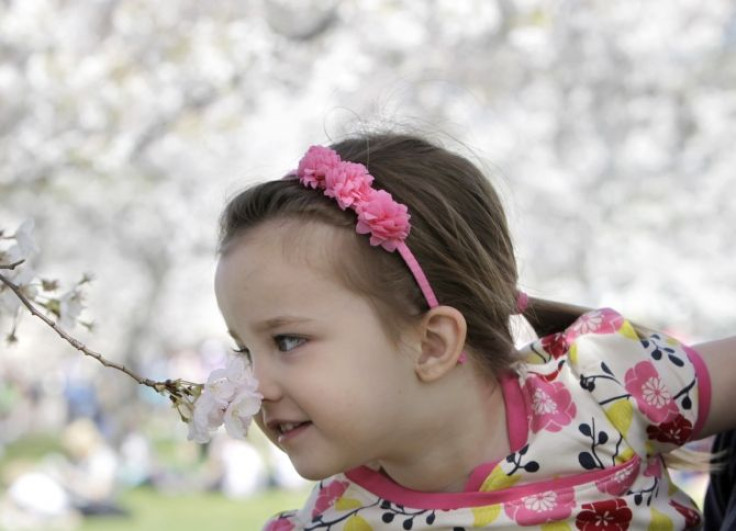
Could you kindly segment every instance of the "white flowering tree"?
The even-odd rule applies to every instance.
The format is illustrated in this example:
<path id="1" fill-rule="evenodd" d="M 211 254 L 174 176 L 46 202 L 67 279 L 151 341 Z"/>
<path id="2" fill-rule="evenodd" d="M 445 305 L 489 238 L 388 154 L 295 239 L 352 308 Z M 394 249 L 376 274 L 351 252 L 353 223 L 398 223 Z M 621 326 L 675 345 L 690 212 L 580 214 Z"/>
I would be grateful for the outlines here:
<path id="1" fill-rule="evenodd" d="M 58 3 L 45 0 L 0 2 L 0 227 L 8 230 L 33 217 L 39 246 L 38 269 L 55 278 L 78 278 L 80 271 L 93 271 L 97 283 L 85 299 L 95 317 L 95 343 L 110 361 L 141 374 L 166 351 L 223 334 L 210 288 L 218 212 L 228 196 L 251 180 L 275 178 L 292 168 L 305 147 L 371 124 L 445 132 L 434 136 L 482 161 L 505 198 L 517 240 L 523 286 L 533 294 L 592 305 L 609 304 L 652 326 L 670 325 L 687 334 L 716 335 L 726 331 L 736 312 L 732 263 L 734 210 L 732 206 L 736 93 L 736 6 L 728 0 L 627 2 L 402 0 L 213 2 L 121 0 Z M 0 317 L 2 331 L 21 340 L 11 351 L 3 345 L 0 363 L 17 363 L 29 378 L 37 376 L 22 362 L 44 351 L 44 367 L 69 354 L 53 337 L 28 321 L 15 333 L 17 304 L 5 289 Z M 80 290 L 88 284 L 34 283 L 26 265 L 2 271 L 55 319 L 77 317 Z M 4 267 L 14 266 L 13 256 L 5 256 Z M 92 338 L 86 330 L 77 329 L 85 342 Z"/>

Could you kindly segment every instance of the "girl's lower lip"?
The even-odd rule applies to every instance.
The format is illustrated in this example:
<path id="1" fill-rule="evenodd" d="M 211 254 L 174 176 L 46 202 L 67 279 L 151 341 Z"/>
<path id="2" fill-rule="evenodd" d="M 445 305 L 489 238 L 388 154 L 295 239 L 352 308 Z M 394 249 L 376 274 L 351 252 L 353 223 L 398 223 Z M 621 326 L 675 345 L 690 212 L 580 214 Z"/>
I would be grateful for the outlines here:
<path id="1" fill-rule="evenodd" d="M 277 440 L 279 444 L 287 443 L 291 441 L 309 427 L 311 426 L 311 422 L 305 422 L 299 426 L 285 433 L 279 434 Z"/>

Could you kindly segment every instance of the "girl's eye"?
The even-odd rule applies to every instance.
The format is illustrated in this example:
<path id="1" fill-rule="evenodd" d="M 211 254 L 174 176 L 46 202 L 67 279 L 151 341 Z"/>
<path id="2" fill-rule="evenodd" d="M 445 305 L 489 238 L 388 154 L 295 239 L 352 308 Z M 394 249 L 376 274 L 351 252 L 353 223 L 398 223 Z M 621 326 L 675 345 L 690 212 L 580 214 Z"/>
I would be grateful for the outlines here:
<path id="1" fill-rule="evenodd" d="M 278 335 L 274 337 L 274 340 L 278 349 L 283 352 L 287 352 L 290 351 L 304 343 L 306 340 L 300 337 L 285 335 Z"/>

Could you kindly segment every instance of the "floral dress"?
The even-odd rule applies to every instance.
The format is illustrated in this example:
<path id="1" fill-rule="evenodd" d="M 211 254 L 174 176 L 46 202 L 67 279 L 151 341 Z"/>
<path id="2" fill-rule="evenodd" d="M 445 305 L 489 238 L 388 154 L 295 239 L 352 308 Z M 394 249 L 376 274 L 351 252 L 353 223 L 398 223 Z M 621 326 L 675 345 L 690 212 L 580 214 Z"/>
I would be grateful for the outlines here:
<path id="1" fill-rule="evenodd" d="M 661 455 L 682 445 L 698 433 L 706 417 L 710 399 L 710 381 L 705 367 L 697 352 L 660 333 L 641 338 L 630 323 L 613 310 L 605 309 L 585 313 L 568 330 L 539 339 L 522 349 L 526 362 L 502 380 L 511 453 L 499 461 L 481 464 L 472 472 L 463 493 L 429 493 L 407 490 L 371 468 L 361 467 L 319 482 L 302 510 L 278 514 L 265 525 L 266 531 L 317 530 L 344 531 L 395 530 L 467 530 L 480 528 L 513 529 L 523 526 L 550 531 L 567 530 L 698 529 L 702 519 L 693 501 L 671 482 Z"/>

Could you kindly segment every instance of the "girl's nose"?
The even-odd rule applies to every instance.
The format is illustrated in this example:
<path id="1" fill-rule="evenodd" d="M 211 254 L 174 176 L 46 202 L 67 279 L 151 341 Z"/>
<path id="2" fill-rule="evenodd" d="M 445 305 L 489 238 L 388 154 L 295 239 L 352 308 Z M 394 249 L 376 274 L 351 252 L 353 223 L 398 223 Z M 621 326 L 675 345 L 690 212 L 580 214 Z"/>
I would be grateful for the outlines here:
<path id="1" fill-rule="evenodd" d="M 266 362 L 261 361 L 253 364 L 253 371 L 258 383 L 258 392 L 262 395 L 264 400 L 273 401 L 278 400 L 282 394 L 281 386 L 278 379 L 277 374 L 275 374 L 274 368 L 269 366 L 270 365 Z"/>

